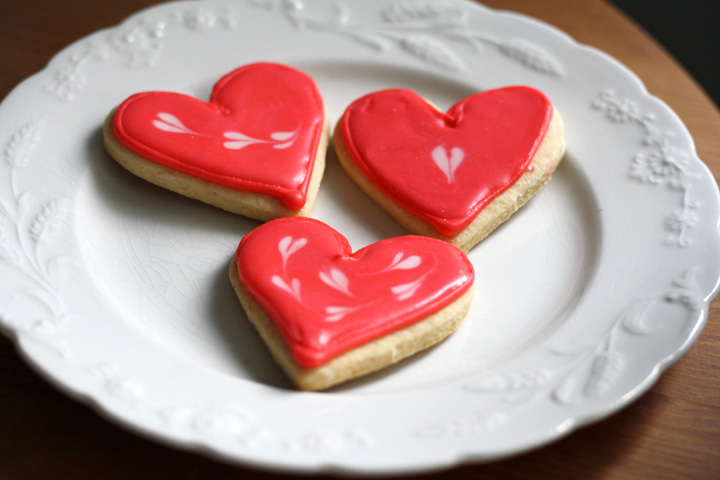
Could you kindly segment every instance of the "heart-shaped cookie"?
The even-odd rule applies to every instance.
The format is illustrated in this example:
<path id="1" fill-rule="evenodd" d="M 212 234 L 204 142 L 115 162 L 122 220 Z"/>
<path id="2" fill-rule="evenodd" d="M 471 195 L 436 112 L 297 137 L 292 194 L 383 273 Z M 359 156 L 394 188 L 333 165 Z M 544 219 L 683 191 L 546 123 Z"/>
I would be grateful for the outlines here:
<path id="1" fill-rule="evenodd" d="M 457 248 L 440 240 L 419 236 L 404 236 L 381 241 L 353 253 L 347 240 L 335 230 L 316 220 L 305 218 L 283 218 L 263 224 L 242 238 L 230 271 L 231 281 L 248 315 L 278 362 L 300 389 L 319 390 L 384 367 L 442 340 L 459 325 L 469 308 L 474 278 L 473 268 L 466 256 Z"/>
<path id="2" fill-rule="evenodd" d="M 104 139 L 107 151 L 129 171 L 160 186 L 233 212 L 264 220 L 291 215 L 309 215 L 323 173 L 328 131 L 323 101 L 313 80 L 304 73 L 283 65 L 268 63 L 259 63 L 241 67 L 226 75 L 215 84 L 209 103 L 186 95 L 168 92 L 145 92 L 131 96 L 109 115 L 104 128 Z"/>
<path id="3" fill-rule="evenodd" d="M 398 89 L 375 92 L 357 100 L 348 107 L 336 127 L 334 138 L 335 147 L 343 167 L 367 193 L 411 232 L 444 239 L 467 251 L 523 205 L 548 179 L 561 160 L 564 150 L 563 128 L 561 118 L 545 95 L 529 87 L 516 86 L 481 92 L 458 102 L 445 113 L 438 110 L 417 94 L 408 90 Z"/>

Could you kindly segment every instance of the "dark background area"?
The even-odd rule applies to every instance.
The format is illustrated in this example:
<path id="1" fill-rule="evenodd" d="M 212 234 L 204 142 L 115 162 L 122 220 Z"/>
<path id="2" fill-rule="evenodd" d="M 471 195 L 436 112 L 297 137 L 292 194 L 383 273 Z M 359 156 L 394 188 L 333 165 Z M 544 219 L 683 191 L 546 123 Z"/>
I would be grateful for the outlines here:
<path id="1" fill-rule="evenodd" d="M 720 26 L 720 0 L 610 0 L 659 42 L 681 63 L 713 100 L 716 106 L 720 105 Z"/>

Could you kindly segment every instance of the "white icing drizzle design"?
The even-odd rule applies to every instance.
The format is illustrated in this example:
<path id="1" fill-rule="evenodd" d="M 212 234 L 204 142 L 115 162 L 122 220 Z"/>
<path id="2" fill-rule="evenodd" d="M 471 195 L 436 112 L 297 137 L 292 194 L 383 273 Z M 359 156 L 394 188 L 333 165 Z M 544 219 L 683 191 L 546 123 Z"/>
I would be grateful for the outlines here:
<path id="1" fill-rule="evenodd" d="M 283 269 L 284 277 L 277 275 L 271 276 L 271 282 L 276 286 L 288 292 L 298 301 L 302 302 L 300 294 L 301 284 L 299 279 L 295 278 L 289 279 L 287 273 L 287 262 L 289 257 L 305 246 L 307 243 L 307 238 L 300 238 L 295 240 L 290 235 L 282 238 L 278 244 L 278 249 L 283 261 Z"/>
<path id="2" fill-rule="evenodd" d="M 420 286 L 424 277 L 422 277 L 412 282 L 395 286 L 390 289 L 396 295 L 398 300 L 404 300 L 409 298 L 414 295 L 414 294 Z"/>
<path id="3" fill-rule="evenodd" d="M 340 270 L 336 268 L 332 268 L 328 271 L 330 272 L 322 271 L 319 273 L 319 277 L 323 282 L 331 287 L 336 289 L 349 296 L 354 296 L 349 290 L 349 280 L 347 276 Z"/>
<path id="4" fill-rule="evenodd" d="M 446 176 L 449 183 L 455 183 L 455 172 L 464 159 L 465 155 L 462 149 L 458 147 L 453 147 L 450 151 L 450 156 L 444 146 L 438 146 L 433 149 L 431 155 L 435 164 Z"/>
<path id="5" fill-rule="evenodd" d="M 397 269 L 404 270 L 416 268 L 422 263 L 422 259 L 417 255 L 412 255 L 404 259 L 404 252 L 399 252 L 394 258 L 391 264 L 382 271 L 395 270 Z"/>
<path id="6" fill-rule="evenodd" d="M 289 282 L 285 279 L 277 275 L 273 275 L 271 279 L 272 283 L 278 287 L 286 291 L 299 301 L 301 301 L 300 293 L 301 283 L 299 279 L 295 278 L 291 279 Z"/>
<path id="7" fill-rule="evenodd" d="M 196 135 L 202 135 L 185 126 L 177 117 L 171 114 L 162 112 L 157 114 L 157 119 L 153 120 L 153 125 L 160 130 L 172 133 L 180 133 Z"/>
<path id="8" fill-rule="evenodd" d="M 278 243 L 278 250 L 282 259 L 282 275 L 273 274 L 270 279 L 272 284 L 291 295 L 298 302 L 303 303 L 301 296 L 301 279 L 292 277 L 288 274 L 287 267 L 289 258 L 300 249 L 306 246 L 308 242 L 306 237 L 295 239 L 291 236 L 285 236 Z M 324 267 L 318 274 L 319 279 L 327 286 L 340 292 L 349 297 L 355 297 L 350 288 L 350 279 L 342 270 L 336 267 Z M 409 270 L 417 268 L 424 262 L 419 255 L 412 255 L 406 256 L 406 252 L 397 252 L 389 266 L 375 272 L 371 272 L 365 275 L 376 275 L 386 273 L 393 270 Z M 360 305 L 351 306 L 335 305 L 325 307 L 325 315 L 324 320 L 328 322 L 335 322 L 340 320 L 351 313 L 375 302 L 371 301 Z M 421 285 L 428 273 L 425 274 L 413 281 L 390 287 L 390 291 L 395 295 L 398 301 L 406 300 L 414 295 Z M 173 128 L 184 129 L 183 124 L 172 124 Z"/>
<path id="9" fill-rule="evenodd" d="M 358 307 L 336 306 L 328 306 L 325 310 L 326 314 L 325 321 L 329 322 L 333 322 L 341 320 L 346 315 L 353 312 L 357 310 Z"/>
<path id="10" fill-rule="evenodd" d="M 273 132 L 270 136 L 269 140 L 254 138 L 240 132 L 229 131 L 223 133 L 223 137 L 230 140 L 222 142 L 224 147 L 231 150 L 238 150 L 254 144 L 271 144 L 274 149 L 287 149 L 292 145 L 298 136 L 299 129 L 291 132 Z M 166 132 L 215 138 L 211 136 L 194 131 L 183 124 L 175 115 L 161 111 L 153 121 L 153 125 L 158 129 Z"/>
<path id="11" fill-rule="evenodd" d="M 295 241 L 291 236 L 287 236 L 280 240 L 278 245 L 278 249 L 283 259 L 283 269 L 286 270 L 287 261 L 289 257 L 307 244 L 307 238 L 301 238 Z"/>

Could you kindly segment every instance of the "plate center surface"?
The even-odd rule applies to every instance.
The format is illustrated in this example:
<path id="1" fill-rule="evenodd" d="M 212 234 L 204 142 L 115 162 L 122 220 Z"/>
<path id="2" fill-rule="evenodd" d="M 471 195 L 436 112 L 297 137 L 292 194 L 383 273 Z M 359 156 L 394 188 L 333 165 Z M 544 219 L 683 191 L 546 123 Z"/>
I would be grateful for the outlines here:
<path id="1" fill-rule="evenodd" d="M 96 275 L 98 287 L 121 320 L 130 323 L 151 339 L 188 362 L 251 381 L 287 389 L 289 385 L 246 318 L 227 279 L 228 263 L 242 235 L 260 224 L 160 189 L 124 171 L 102 149 L 98 135 L 92 167 L 78 194 L 77 231 L 85 246 L 87 265 Z M 569 153 L 549 184 L 513 217 L 469 253 L 477 274 L 476 292 L 471 312 L 459 330 L 442 344 L 404 363 L 341 388 L 358 392 L 375 393 L 420 387 L 485 371 L 527 349 L 561 325 L 590 281 L 597 257 L 599 232 L 595 202 L 569 145 Z M 336 122 L 346 105 L 363 94 L 384 88 L 403 87 L 413 89 L 443 109 L 476 91 L 469 85 L 392 67 L 349 64 L 341 68 L 319 62 L 297 65 L 315 78 L 326 102 L 331 122 Z M 328 165 L 313 215 L 347 236 L 355 250 L 384 238 L 407 233 L 361 192 L 338 165 L 333 151 L 328 152 Z M 202 97 L 210 89 L 204 84 L 194 87 L 178 86 L 179 91 L 190 91 Z"/>

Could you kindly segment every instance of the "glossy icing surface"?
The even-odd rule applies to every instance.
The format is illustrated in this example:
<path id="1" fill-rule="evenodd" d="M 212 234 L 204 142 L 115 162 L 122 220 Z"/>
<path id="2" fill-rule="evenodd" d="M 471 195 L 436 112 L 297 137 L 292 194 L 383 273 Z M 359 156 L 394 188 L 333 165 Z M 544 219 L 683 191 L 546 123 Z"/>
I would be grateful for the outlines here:
<path id="1" fill-rule="evenodd" d="M 544 94 L 532 88 L 518 86 L 485 91 L 463 99 L 444 113 L 436 109 L 414 92 L 402 89 L 386 90 L 372 93 L 357 100 L 347 108 L 341 120 L 341 130 L 348 152 L 361 170 L 378 189 L 407 210 L 431 224 L 440 234 L 450 237 L 458 233 L 472 221 L 482 208 L 510 186 L 524 173 L 544 136 L 552 116 L 553 107 Z"/>
<path id="2" fill-rule="evenodd" d="M 116 113 L 113 125 L 116 136 L 127 147 L 148 159 L 177 170 L 227 187 L 275 196 L 291 209 L 298 210 L 305 204 L 306 194 L 324 123 L 324 108 L 322 99 L 312 79 L 303 73 L 281 64 L 258 63 L 241 67 L 223 77 L 215 84 L 209 103 L 182 94 L 167 92 L 145 92 L 131 96 L 121 104 Z"/>
<path id="3" fill-rule="evenodd" d="M 313 219 L 294 217 L 278 219 L 262 225 L 243 237 L 236 254 L 239 277 L 247 289 L 262 306 L 282 333 L 298 364 L 306 368 L 315 368 L 350 349 L 409 325 L 437 311 L 462 295 L 471 285 L 474 279 L 473 268 L 466 256 L 457 248 L 440 240 L 416 236 L 402 236 L 381 241 L 353 253 L 347 239 L 325 224 Z"/>

